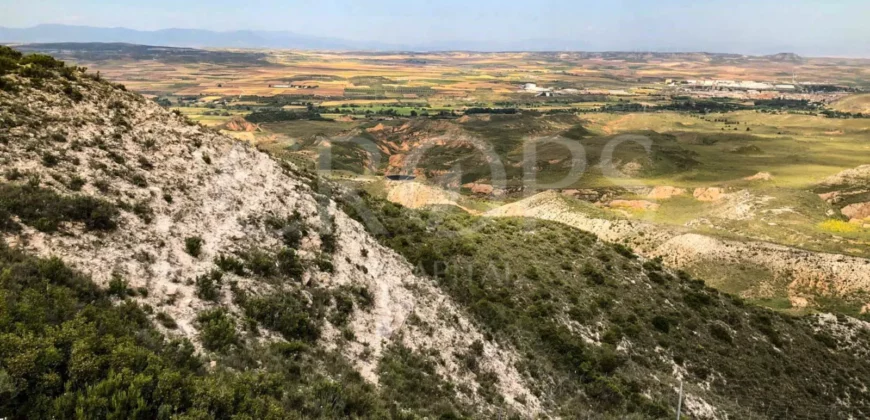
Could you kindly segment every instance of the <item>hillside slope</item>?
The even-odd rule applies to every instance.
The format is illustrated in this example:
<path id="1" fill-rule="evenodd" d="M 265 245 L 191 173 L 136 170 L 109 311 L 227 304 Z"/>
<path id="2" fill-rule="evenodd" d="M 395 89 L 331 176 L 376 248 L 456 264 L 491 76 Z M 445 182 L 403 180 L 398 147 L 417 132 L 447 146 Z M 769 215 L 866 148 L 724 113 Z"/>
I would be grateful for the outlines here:
<path id="1" fill-rule="evenodd" d="M 672 396 L 681 380 L 688 391 L 687 406 L 692 418 L 842 418 L 866 415 L 864 386 L 870 378 L 870 367 L 863 358 L 870 331 L 867 323 L 843 316 L 823 315 L 792 317 L 750 305 L 739 298 L 718 292 L 683 272 L 673 273 L 663 268 L 661 259 L 645 260 L 634 255 L 627 247 L 599 241 L 596 237 L 560 223 L 513 217 L 477 217 L 451 210 L 413 211 L 364 195 L 359 199 L 388 227 L 378 237 L 428 273 L 498 341 L 509 342 L 527 357 L 524 373 L 536 378 L 534 389 L 552 397 L 564 418 L 579 418 L 608 412 L 618 419 L 634 413 L 640 418 L 668 417 L 673 411 Z"/>
<path id="2" fill-rule="evenodd" d="M 368 383 L 377 384 L 384 379 L 385 356 L 428 357 L 427 373 L 463 388 L 443 390 L 449 407 L 434 412 L 483 413 L 498 410 L 531 416 L 542 409 L 510 362 L 518 357 L 509 349 L 486 340 L 446 296 L 425 279 L 417 276 L 402 258 L 370 238 L 359 224 L 340 212 L 329 198 L 318 193 L 317 180 L 248 146 L 207 130 L 136 95 L 43 56 L 20 57 L 6 49 L 2 52 L 19 63 L 4 80 L 5 91 L 1 93 L 3 181 L 0 185 L 0 221 L 5 221 L 3 235 L 6 244 L 35 256 L 56 257 L 90 277 L 94 282 L 142 305 L 166 335 L 192 340 L 207 358 L 223 364 L 220 356 L 281 340 L 300 341 L 342 354 Z M 480 365 L 491 377 L 483 384 L 471 373 L 460 368 L 457 355 L 473 348 L 487 356 Z M 216 313 L 226 325 L 237 325 L 215 344 L 209 336 L 207 315 Z M 57 200 L 96 203 L 79 211 L 49 204 Z M 484 387 L 500 399 L 470 406 Z M 425 331 L 407 320 L 413 317 L 427 318 L 430 325 Z M 407 407 L 425 413 L 428 407 Z"/>
<path id="3" fill-rule="evenodd" d="M 804 307 L 816 299 L 832 298 L 853 301 L 860 307 L 868 304 L 866 297 L 870 289 L 870 273 L 865 268 L 870 261 L 862 258 L 803 250 L 765 242 L 727 240 L 670 227 L 664 228 L 651 223 L 622 219 L 595 218 L 575 209 L 565 198 L 553 191 L 541 193 L 497 208 L 484 214 L 490 217 L 527 217 L 553 221 L 594 233 L 605 240 L 627 244 L 640 253 L 651 258 L 660 257 L 669 265 L 703 277 L 719 288 L 741 295 L 746 298 L 763 299 L 783 296 L 788 298 L 794 307 Z M 758 271 L 752 273 L 755 282 L 741 282 L 740 277 L 745 273 L 746 267 L 758 267 Z"/>
<path id="4" fill-rule="evenodd" d="M 860 113 L 866 114 L 870 112 L 870 95 L 866 94 L 855 95 L 849 96 L 832 104 L 831 108 L 841 112 Z"/>
<path id="5" fill-rule="evenodd" d="M 45 56 L 23 56 L 0 46 L 0 157 L 3 169 L 0 198 L 0 417 L 19 418 L 482 418 L 670 418 L 676 414 L 676 392 L 682 382 L 686 391 L 683 414 L 691 418 L 866 418 L 870 413 L 870 363 L 866 360 L 870 326 L 845 316 L 790 317 L 752 306 L 632 252 L 559 223 L 519 218 L 480 218 L 454 211 L 411 210 L 330 184 L 245 145 L 191 123 L 134 94 Z"/>

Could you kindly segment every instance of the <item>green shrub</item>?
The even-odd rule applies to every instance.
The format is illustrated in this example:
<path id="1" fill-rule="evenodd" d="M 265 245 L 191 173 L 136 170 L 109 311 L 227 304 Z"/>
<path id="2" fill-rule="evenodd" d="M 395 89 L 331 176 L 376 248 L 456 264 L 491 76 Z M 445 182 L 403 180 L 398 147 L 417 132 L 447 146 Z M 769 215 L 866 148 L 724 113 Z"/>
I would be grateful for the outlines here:
<path id="1" fill-rule="evenodd" d="M 201 254 L 204 242 L 202 238 L 197 236 L 192 237 L 185 238 L 185 251 L 194 258 L 198 258 Z"/>
<path id="2" fill-rule="evenodd" d="M 108 293 L 117 297 L 124 298 L 129 295 L 129 291 L 128 282 L 119 275 L 113 274 L 111 279 L 109 283 Z"/>
<path id="3" fill-rule="evenodd" d="M 436 371 L 436 364 L 428 358 L 400 345 L 394 345 L 387 348 L 378 366 L 379 382 L 387 399 L 394 402 L 400 409 L 419 411 L 429 414 L 429 418 L 455 419 L 464 418 L 467 414 L 467 408 L 460 405 L 454 397 L 453 385 L 445 381 Z"/>
<path id="4" fill-rule="evenodd" d="M 253 250 L 245 253 L 245 266 L 249 271 L 258 276 L 266 277 L 275 276 L 277 269 L 277 263 L 274 257 L 263 251 L 257 250 Z"/>
<path id="5" fill-rule="evenodd" d="M 307 229 L 301 219 L 301 215 L 295 211 L 293 215 L 285 219 L 284 218 L 270 217 L 265 221 L 266 225 L 275 230 L 280 230 L 285 246 L 289 248 L 298 249 L 302 239 L 307 233 Z"/>
<path id="6" fill-rule="evenodd" d="M 654 283 L 659 284 L 664 284 L 666 281 L 666 277 L 662 274 L 658 272 L 654 271 L 652 271 L 647 273 L 647 277 Z"/>
<path id="7" fill-rule="evenodd" d="M 337 244 L 337 239 L 334 232 L 325 232 L 320 235 L 321 243 L 321 251 L 327 254 L 332 254 L 335 252 Z"/>
<path id="8" fill-rule="evenodd" d="M 288 248 L 283 248 L 276 256 L 278 268 L 278 271 L 282 274 L 294 279 L 300 280 L 302 275 L 304 272 L 304 268 L 296 254 L 295 250 Z"/>
<path id="9" fill-rule="evenodd" d="M 74 418 L 77 413 L 84 418 L 105 418 L 110 411 L 104 402 L 113 400 L 116 405 L 113 411 L 126 419 L 134 406 L 142 418 L 156 418 L 159 405 L 169 403 L 180 412 L 190 410 L 190 404 L 169 397 L 160 391 L 168 386 L 167 378 L 177 377 L 171 387 L 182 394 L 194 391 L 201 364 L 189 342 L 165 340 L 155 332 L 143 310 L 132 301 L 113 306 L 107 294 L 87 278 L 69 269 L 57 259 L 46 260 L 27 257 L 0 244 L 0 272 L 4 273 L 0 282 L 0 294 L 3 298 L 3 314 L 0 318 L 3 345 L 0 352 L 0 416 L 11 418 Z M 131 401 L 129 392 L 137 396 Z"/>
<path id="10" fill-rule="evenodd" d="M 205 311 L 198 314 L 196 319 L 200 332 L 199 336 L 202 343 L 206 350 L 222 352 L 228 350 L 230 346 L 237 345 L 239 342 L 236 332 L 235 323 L 226 311 L 220 308 Z"/>
<path id="11" fill-rule="evenodd" d="M 713 323 L 715 324 L 711 324 L 709 328 L 711 336 L 719 340 L 731 344 L 733 340 L 730 333 L 726 327 L 717 323 Z"/>
<path id="12" fill-rule="evenodd" d="M 341 326 L 346 325 L 353 313 L 354 307 L 353 299 L 351 295 L 344 291 L 340 290 L 333 294 L 333 297 L 335 304 L 334 312 L 330 318 L 331 323 L 337 326 Z"/>
<path id="13" fill-rule="evenodd" d="M 246 315 L 258 321 L 267 328 L 279 332 L 286 340 L 300 340 L 310 342 L 316 341 L 320 335 L 320 322 L 322 318 L 321 309 L 309 303 L 306 298 L 297 292 L 287 291 L 282 291 L 269 295 L 243 299 L 240 304 L 243 308 Z"/>
<path id="14" fill-rule="evenodd" d="M 76 175 L 75 175 L 73 176 L 72 176 L 67 184 L 68 188 L 74 191 L 80 191 L 82 188 L 86 183 L 85 179 L 82 178 Z"/>
<path id="15" fill-rule="evenodd" d="M 62 77 L 70 81 L 73 81 L 77 79 L 76 74 L 76 67 L 72 67 L 66 66 L 59 69 L 59 72 Z"/>
<path id="16" fill-rule="evenodd" d="M 18 180 L 24 177 L 25 174 L 22 172 L 17 168 L 13 168 L 6 171 L 5 171 L 4 175 L 8 180 L 13 181 Z"/>
<path id="17" fill-rule="evenodd" d="M 131 183 L 136 186 L 142 188 L 148 187 L 148 183 L 146 179 L 143 175 L 139 174 L 134 174 L 130 179 Z"/>
<path id="18" fill-rule="evenodd" d="M 603 285 L 606 281 L 604 275 L 597 269 L 590 264 L 586 263 L 583 268 L 582 273 L 587 279 L 591 283 L 597 285 Z"/>
<path id="19" fill-rule="evenodd" d="M 21 222 L 44 232 L 56 232 L 62 222 L 80 222 L 89 230 L 114 230 L 117 226 L 118 209 L 113 205 L 98 199 L 87 196 L 62 196 L 51 190 L 32 185 L 0 184 L 0 214 L 14 215 L 18 217 Z M 0 223 L 10 227 L 16 225 L 9 219 L 3 220 L 0 215 Z"/>
<path id="20" fill-rule="evenodd" d="M 149 200 L 142 200 L 134 203 L 131 209 L 132 212 L 143 221 L 146 223 L 150 223 L 153 219 L 154 215 L 153 211 L 149 204 Z"/>
<path id="21" fill-rule="evenodd" d="M 659 331 L 663 333 L 668 333 L 672 324 L 673 324 L 673 320 L 667 317 L 658 315 L 653 318 L 651 322 L 654 327 Z"/>
<path id="22" fill-rule="evenodd" d="M 39 54 L 30 54 L 20 59 L 19 62 L 22 66 L 31 64 L 37 66 L 44 68 L 51 69 L 56 69 L 63 68 L 65 64 L 63 61 L 57 60 L 49 55 Z"/>
<path id="23" fill-rule="evenodd" d="M 616 252 L 624 257 L 631 259 L 636 259 L 637 255 L 628 247 L 624 245 L 619 243 L 613 244 L 613 248 Z"/>
<path id="24" fill-rule="evenodd" d="M 120 165 L 126 164 L 126 160 L 123 155 L 120 154 L 112 150 L 109 150 L 106 156 L 111 160 L 116 163 Z"/>
<path id="25" fill-rule="evenodd" d="M 18 68 L 17 61 L 12 59 L 8 57 L 0 56 L 0 76 L 2 76 L 10 73 Z"/>
<path id="26" fill-rule="evenodd" d="M 223 276 L 222 272 L 217 270 L 210 271 L 210 273 L 198 276 L 195 281 L 196 292 L 196 296 L 202 299 L 212 301 L 217 301 L 220 296 L 220 292 Z"/>
<path id="27" fill-rule="evenodd" d="M 49 152 L 44 152 L 42 155 L 42 164 L 47 167 L 54 167 L 58 165 L 60 161 L 60 159 L 55 155 Z"/>
<path id="28" fill-rule="evenodd" d="M 19 69 L 18 74 L 23 77 L 28 78 L 37 83 L 42 79 L 47 79 L 53 76 L 52 72 L 42 67 L 37 67 L 31 66 Z M 42 84 L 36 84 L 37 87 Z"/>
<path id="29" fill-rule="evenodd" d="M 713 298 L 708 294 L 703 292 L 687 291 L 683 297 L 685 303 L 690 307 L 696 310 L 700 310 L 705 307 L 713 304 L 714 302 Z"/>
<path id="30" fill-rule="evenodd" d="M 19 62 L 23 56 L 22 53 L 10 47 L 4 45 L 0 45 L 0 57 L 9 59 L 15 62 Z"/>
<path id="31" fill-rule="evenodd" d="M 827 347 L 836 350 L 839 343 L 834 337 L 829 334 L 822 332 L 817 332 L 813 337 Z"/>
<path id="32" fill-rule="evenodd" d="M 661 257 L 657 257 L 657 258 L 646 261 L 642 264 L 643 268 L 648 271 L 662 271 L 663 269 L 662 261 Z"/>
<path id="33" fill-rule="evenodd" d="M 177 329 L 178 326 L 175 320 L 168 314 L 164 312 L 158 312 L 155 316 L 156 320 L 163 326 L 168 329 Z"/>
<path id="34" fill-rule="evenodd" d="M 351 293 L 355 296 L 355 300 L 357 304 L 360 308 L 364 310 L 368 310 L 372 308 L 374 303 L 374 297 L 366 286 L 358 285 L 349 286 Z"/>
<path id="35" fill-rule="evenodd" d="M 17 84 L 12 81 L 4 78 L 0 74 L 0 91 L 14 92 L 17 88 Z M 0 141 L 3 145 L 8 143 L 5 138 L 0 138 L 0 139 L 5 141 Z"/>
<path id="36" fill-rule="evenodd" d="M 299 341 L 290 341 L 288 342 L 277 342 L 272 344 L 272 348 L 276 350 L 280 354 L 285 357 L 292 358 L 296 357 L 308 351 L 310 347 L 306 343 Z"/>
<path id="37" fill-rule="evenodd" d="M 320 254 L 317 260 L 317 265 L 319 270 L 324 272 L 331 273 L 334 271 L 334 267 L 331 256 L 326 254 Z"/>
<path id="38" fill-rule="evenodd" d="M 63 87 L 63 93 L 75 102 L 83 101 L 84 97 L 80 90 L 68 84 Z"/>
<path id="39" fill-rule="evenodd" d="M 96 179 L 93 184 L 95 188 L 102 193 L 107 194 L 110 190 L 110 186 L 109 182 L 105 179 Z"/>
<path id="40" fill-rule="evenodd" d="M 225 272 L 229 272 L 241 276 L 245 276 L 244 263 L 235 257 L 221 254 L 215 257 L 214 262 L 219 268 Z"/>

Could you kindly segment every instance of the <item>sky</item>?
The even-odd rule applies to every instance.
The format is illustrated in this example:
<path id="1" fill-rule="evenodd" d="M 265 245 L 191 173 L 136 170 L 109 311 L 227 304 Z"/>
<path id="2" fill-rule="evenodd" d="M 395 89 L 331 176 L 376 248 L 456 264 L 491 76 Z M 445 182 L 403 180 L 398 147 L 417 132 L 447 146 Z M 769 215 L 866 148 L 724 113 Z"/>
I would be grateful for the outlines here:
<path id="1" fill-rule="evenodd" d="M 620 1 L 550 0 L 524 1 L 498 0 L 367 0 L 363 1 L 337 0 L 284 1 L 272 0 L 149 0 L 145 1 L 75 0 L 0 0 L 0 26 L 25 27 L 46 23 L 53 23 L 152 30 L 170 28 L 187 28 L 217 30 L 278 30 L 318 36 L 369 41 L 424 44 L 451 41 L 519 43 L 529 40 L 565 41 L 565 48 L 599 50 L 703 51 L 749 53 L 780 51 L 811 55 L 870 55 L 870 0 L 727 0 L 624 0 Z"/>

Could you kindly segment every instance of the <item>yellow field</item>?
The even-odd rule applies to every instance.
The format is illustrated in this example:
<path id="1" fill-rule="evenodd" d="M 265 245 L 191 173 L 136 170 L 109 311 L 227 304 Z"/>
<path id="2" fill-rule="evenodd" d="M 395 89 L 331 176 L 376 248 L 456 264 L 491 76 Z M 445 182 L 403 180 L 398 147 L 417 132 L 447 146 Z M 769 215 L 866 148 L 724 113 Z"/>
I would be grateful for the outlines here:
<path id="1" fill-rule="evenodd" d="M 860 94 L 847 97 L 833 104 L 832 103 L 832 108 L 842 112 L 861 113 L 870 114 L 870 94 Z"/>

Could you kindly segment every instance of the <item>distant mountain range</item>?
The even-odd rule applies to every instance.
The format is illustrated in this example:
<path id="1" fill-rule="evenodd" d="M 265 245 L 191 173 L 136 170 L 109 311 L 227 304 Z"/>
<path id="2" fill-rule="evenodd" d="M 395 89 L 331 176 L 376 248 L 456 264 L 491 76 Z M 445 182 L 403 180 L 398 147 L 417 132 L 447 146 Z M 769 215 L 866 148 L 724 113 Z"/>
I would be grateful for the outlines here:
<path id="1" fill-rule="evenodd" d="M 443 40 L 423 44 L 391 43 L 372 41 L 359 41 L 299 34 L 287 31 L 255 31 L 251 30 L 219 31 L 174 28 L 151 31 L 144 31 L 118 27 L 110 28 L 56 24 L 43 24 L 27 28 L 14 28 L 0 27 L 0 43 L 85 43 L 89 42 L 120 43 L 160 46 L 204 48 L 269 48 L 323 50 L 417 51 L 560 51 L 601 50 L 593 45 L 574 40 L 556 39 L 536 39 L 507 41 Z"/>
<path id="2" fill-rule="evenodd" d="M 143 31 L 124 28 L 108 28 L 51 24 L 45 24 L 27 28 L 12 28 L 0 27 L 0 42 L 13 43 L 95 42 L 117 42 L 134 44 L 182 47 L 216 48 L 220 47 L 231 48 L 277 48 L 300 49 L 357 50 L 375 50 L 392 49 L 398 47 L 377 43 L 357 42 L 333 38 L 302 35 L 286 31 L 231 31 L 223 32 L 193 29 L 167 29 L 152 31 Z"/>
<path id="3" fill-rule="evenodd" d="M 14 28 L 0 27 L 0 43 L 85 43 L 89 42 L 118 43 L 159 46 L 205 48 L 260 48 L 326 50 L 414 51 L 603 51 L 626 50 L 601 40 L 582 41 L 566 39 L 537 39 L 502 41 L 442 40 L 419 44 L 360 41 L 300 34 L 287 31 L 258 31 L 250 30 L 218 31 L 174 28 L 151 31 L 144 31 L 118 27 L 110 28 L 56 24 L 43 24 L 27 28 Z M 782 46 L 767 48 L 756 45 L 745 45 L 739 48 L 727 48 L 723 45 L 714 52 L 738 52 L 755 55 L 775 54 L 784 51 L 793 51 L 792 47 Z M 645 48 L 646 51 L 677 52 L 688 51 L 684 48 Z M 844 51 L 841 55 L 864 55 Z"/>

